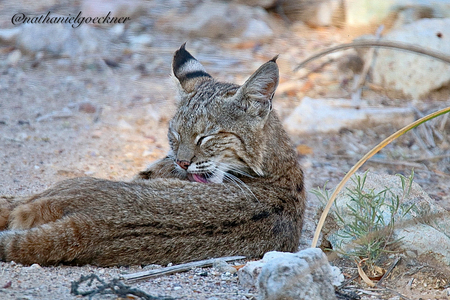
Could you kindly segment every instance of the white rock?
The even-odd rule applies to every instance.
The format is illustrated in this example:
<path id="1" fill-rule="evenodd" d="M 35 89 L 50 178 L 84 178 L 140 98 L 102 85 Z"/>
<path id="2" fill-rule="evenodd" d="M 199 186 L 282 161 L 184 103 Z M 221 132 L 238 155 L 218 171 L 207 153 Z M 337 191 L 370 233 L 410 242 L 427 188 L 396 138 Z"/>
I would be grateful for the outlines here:
<path id="1" fill-rule="evenodd" d="M 388 123 L 400 129 L 402 127 L 414 121 L 414 111 L 410 108 L 393 108 L 389 107 L 381 108 L 363 106 L 358 107 L 349 100 L 343 99 L 313 99 L 306 96 L 302 101 L 284 121 L 284 125 L 287 131 L 293 134 L 302 134 L 325 133 L 337 132 L 343 128 L 365 128 L 376 125 Z"/>
<path id="2" fill-rule="evenodd" d="M 32 264 L 31 266 L 27 267 L 26 267 L 23 269 L 27 272 L 32 271 L 37 271 L 42 269 L 42 267 L 38 264 Z"/>
<path id="3" fill-rule="evenodd" d="M 108 12 L 111 12 L 110 16 L 115 17 L 130 17 L 131 20 L 124 21 L 126 25 L 132 24 L 136 17 L 140 15 L 144 15 L 147 13 L 146 8 L 145 1 L 139 0 L 127 1 L 129 0 L 81 0 L 81 9 L 83 16 L 98 17 L 106 16 Z M 107 27 L 111 26 L 109 24 L 95 24 Z"/>
<path id="4" fill-rule="evenodd" d="M 237 272 L 236 268 L 232 267 L 231 265 L 226 262 L 222 260 L 220 260 L 213 263 L 213 268 L 215 268 L 218 272 L 223 273 L 233 274 Z"/>
<path id="5" fill-rule="evenodd" d="M 126 121 L 122 119 L 117 123 L 117 127 L 122 130 L 133 130 L 133 126 L 131 125 Z"/>
<path id="6" fill-rule="evenodd" d="M 109 31 L 112 35 L 116 37 L 120 37 L 125 31 L 125 24 L 121 23 L 122 24 L 117 24 L 113 25 Z"/>
<path id="7" fill-rule="evenodd" d="M 259 299 L 336 299 L 332 282 L 339 282 L 342 275 L 338 268 L 331 268 L 325 255 L 319 248 L 311 248 L 295 253 L 288 253 L 272 251 L 265 254 L 262 260 L 248 263 L 238 271 L 239 279 L 240 284 L 248 287 L 257 286 L 259 293 Z"/>
<path id="8" fill-rule="evenodd" d="M 412 53 L 395 50 L 379 49 L 373 70 L 373 82 L 388 89 L 401 91 L 405 95 L 417 99 L 424 97 L 432 91 L 450 83 L 450 65 L 435 59 Z M 391 41 L 396 41 L 422 47 L 445 54 L 450 55 L 450 18 L 445 19 L 423 19 L 404 26 L 385 35 L 383 39 Z"/>
<path id="9" fill-rule="evenodd" d="M 295 253 L 286 253 L 285 256 L 276 258 L 264 265 L 258 278 L 259 299 L 269 300 L 288 299 L 296 299 L 300 300 L 319 299 L 324 300 L 336 298 L 330 275 L 333 272 L 325 254 L 319 248 L 311 248 Z"/>
<path id="10" fill-rule="evenodd" d="M 6 29 L 0 29 L 0 43 L 5 44 L 14 44 L 18 36 L 21 32 L 21 28 L 19 27 L 14 27 L 16 28 Z"/>
<path id="11" fill-rule="evenodd" d="M 23 52 L 28 53 L 35 54 L 43 52 L 52 56 L 64 56 L 75 57 L 82 54 L 93 53 L 100 52 L 107 36 L 99 30 L 84 23 L 77 28 L 73 28 L 70 24 L 63 24 L 59 23 L 57 24 L 32 24 L 25 24 L 16 28 L 20 32 L 14 38 L 15 45 Z"/>
<path id="12" fill-rule="evenodd" d="M 274 33 L 267 23 L 262 20 L 256 19 L 250 19 L 245 30 L 242 34 L 243 39 L 244 38 L 255 39 L 266 38 L 270 38 Z"/>
<path id="13" fill-rule="evenodd" d="M 338 267 L 334 266 L 331 267 L 332 270 L 330 276 L 331 274 L 332 281 L 332 285 L 337 287 L 341 285 L 344 282 L 345 278 L 341 271 Z"/>
<path id="14" fill-rule="evenodd" d="M 142 34 L 140 35 L 135 36 L 131 35 L 129 38 L 130 44 L 131 44 L 136 47 L 149 46 L 152 44 L 153 40 L 152 36 L 151 36 L 147 34 Z"/>
<path id="15" fill-rule="evenodd" d="M 262 267 L 270 261 L 277 258 L 285 256 L 285 252 L 271 251 L 266 253 L 261 260 L 248 262 L 245 266 L 238 271 L 239 278 L 239 282 L 242 286 L 251 287 L 255 287 L 256 285 L 257 279 L 261 271 Z M 293 253 L 288 253 L 289 255 Z"/>
<path id="16" fill-rule="evenodd" d="M 429 255 L 434 257 L 438 260 L 450 266 L 450 243 L 449 236 L 445 234 L 448 233 L 448 227 L 446 231 L 442 232 L 426 224 L 419 223 L 405 228 L 399 228 L 394 231 L 395 237 L 399 238 L 403 238 L 402 243 L 403 244 L 402 248 L 407 249 L 408 253 L 412 252 L 414 256 Z"/>
<path id="17" fill-rule="evenodd" d="M 372 24 L 378 24 L 391 15 L 405 11 L 406 9 L 427 10 L 431 13 L 430 17 L 441 18 L 446 17 L 450 17 L 450 2 L 447 0 L 394 0 L 372 1 L 350 0 L 345 0 L 346 25 L 357 27 L 360 26 L 366 26 Z"/>
<path id="18" fill-rule="evenodd" d="M 18 49 L 16 49 L 9 53 L 7 59 L 7 63 L 12 66 L 16 66 L 20 59 L 21 59 L 22 55 L 21 51 Z"/>

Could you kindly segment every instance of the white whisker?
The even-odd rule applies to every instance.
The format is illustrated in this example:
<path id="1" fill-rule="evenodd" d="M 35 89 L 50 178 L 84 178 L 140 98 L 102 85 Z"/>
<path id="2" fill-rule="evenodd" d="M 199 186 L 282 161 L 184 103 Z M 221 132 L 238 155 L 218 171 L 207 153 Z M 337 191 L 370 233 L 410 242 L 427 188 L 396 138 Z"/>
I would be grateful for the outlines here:
<path id="1" fill-rule="evenodd" d="M 250 178 L 254 178 L 254 177 L 244 171 L 238 168 L 241 166 L 227 163 L 218 163 L 218 166 L 221 168 L 227 170 L 225 171 L 230 171 Z"/>
<path id="2" fill-rule="evenodd" d="M 254 194 L 248 186 L 247 184 L 246 184 L 241 180 L 237 177 L 219 168 L 224 166 L 217 166 L 216 171 L 220 172 L 222 174 L 224 179 L 226 179 L 230 182 L 235 184 L 244 194 L 245 195 L 248 193 L 250 193 L 257 202 L 259 202 L 259 200 Z M 247 192 L 242 188 L 243 186 L 247 191 Z"/>

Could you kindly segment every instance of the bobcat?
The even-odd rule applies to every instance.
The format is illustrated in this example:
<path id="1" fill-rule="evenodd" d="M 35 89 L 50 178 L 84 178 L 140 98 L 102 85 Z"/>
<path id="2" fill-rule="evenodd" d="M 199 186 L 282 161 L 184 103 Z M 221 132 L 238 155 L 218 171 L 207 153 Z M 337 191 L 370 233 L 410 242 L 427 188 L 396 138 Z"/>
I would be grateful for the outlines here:
<path id="1" fill-rule="evenodd" d="M 174 55 L 172 69 L 179 91 L 178 109 L 169 125 L 168 136 L 171 149 L 167 156 L 140 173 L 130 182 L 120 182 L 91 178 L 78 178 L 66 180 L 39 194 L 24 198 L 0 198 L 0 260 L 15 261 L 24 264 L 92 264 L 101 266 L 175 263 L 221 256 L 240 255 L 259 257 L 269 250 L 297 251 L 302 224 L 305 196 L 302 172 L 289 139 L 272 107 L 272 98 L 278 83 L 279 73 L 275 58 L 262 65 L 242 86 L 219 82 L 213 79 L 183 45 Z"/>

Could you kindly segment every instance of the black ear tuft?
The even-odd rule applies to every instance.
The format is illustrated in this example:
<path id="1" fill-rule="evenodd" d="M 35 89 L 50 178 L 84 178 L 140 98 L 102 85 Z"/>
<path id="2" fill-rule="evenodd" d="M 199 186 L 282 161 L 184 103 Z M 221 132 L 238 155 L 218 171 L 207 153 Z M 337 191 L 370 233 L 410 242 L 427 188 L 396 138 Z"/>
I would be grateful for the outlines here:
<path id="1" fill-rule="evenodd" d="M 193 85 L 188 81 L 199 79 L 203 77 L 211 78 L 204 68 L 185 48 L 186 42 L 175 52 L 173 59 L 172 67 L 173 73 L 180 83 L 183 89 L 189 92 Z"/>
<path id="2" fill-rule="evenodd" d="M 175 75 L 178 78 L 176 71 L 179 71 L 183 64 L 184 64 L 190 60 L 195 60 L 195 59 L 185 48 L 186 43 L 185 43 L 175 52 L 173 60 L 173 70 Z"/>

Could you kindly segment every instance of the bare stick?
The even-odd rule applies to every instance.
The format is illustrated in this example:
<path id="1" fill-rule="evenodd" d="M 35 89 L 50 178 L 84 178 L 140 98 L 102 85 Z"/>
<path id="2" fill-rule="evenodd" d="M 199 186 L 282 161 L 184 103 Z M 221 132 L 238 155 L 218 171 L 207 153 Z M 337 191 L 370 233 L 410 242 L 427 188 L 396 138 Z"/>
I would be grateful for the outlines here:
<path id="1" fill-rule="evenodd" d="M 433 133 L 436 133 L 433 128 L 429 123 L 432 123 L 430 122 L 426 122 L 422 128 L 422 132 L 426 139 L 426 140 L 431 147 L 434 148 L 436 147 L 436 144 L 433 137 Z M 419 117 L 420 118 L 422 118 L 424 115 L 417 107 L 413 106 L 412 107 L 416 113 Z"/>
<path id="2" fill-rule="evenodd" d="M 450 56 L 444 54 L 436 51 L 430 50 L 414 45 L 403 43 L 391 41 L 378 41 L 358 41 L 350 43 L 338 45 L 338 46 L 330 48 L 310 57 L 299 64 L 294 70 L 295 71 L 303 67 L 311 61 L 328 54 L 337 51 L 344 49 L 351 48 L 359 48 L 376 47 L 397 49 L 420 54 L 422 55 L 429 56 L 442 61 L 446 63 L 450 64 Z"/>
<path id="3" fill-rule="evenodd" d="M 434 160 L 438 160 L 450 157 L 450 154 L 446 154 L 442 155 L 438 155 L 425 157 L 413 159 L 409 159 L 408 161 L 412 162 L 429 161 Z"/>
<path id="4" fill-rule="evenodd" d="M 230 257 L 215 258 L 206 260 L 192 262 L 173 266 L 163 268 L 154 270 L 145 271 L 131 274 L 125 274 L 120 276 L 124 279 L 131 281 L 136 281 L 154 277 L 158 277 L 160 276 L 167 275 L 175 273 L 188 271 L 194 268 L 201 267 L 208 267 L 213 265 L 213 263 L 220 261 L 224 261 L 228 262 L 229 261 L 240 260 L 245 258 L 245 256 L 234 256 Z"/>
<path id="5" fill-rule="evenodd" d="M 449 118 L 449 116 L 447 115 L 445 115 L 440 125 L 439 130 L 442 131 L 443 131 L 447 122 Z"/>
<path id="6" fill-rule="evenodd" d="M 423 164 L 407 161 L 386 160 L 378 159 L 373 159 L 373 158 L 367 163 L 374 163 L 392 165 L 401 166 L 414 167 L 412 168 L 422 169 L 427 167 Z"/>
<path id="7" fill-rule="evenodd" d="M 358 90 L 361 90 L 361 88 L 364 84 L 366 80 L 369 71 L 371 67 L 376 56 L 376 52 L 377 52 L 375 48 L 371 48 L 373 49 L 370 49 L 368 54 L 367 59 L 364 65 L 363 70 L 356 84 L 356 88 L 352 91 L 355 92 Z M 379 42 L 381 38 L 381 34 L 384 28 L 382 24 L 377 30 L 376 34 L 375 34 L 377 42 L 378 40 Z"/>
<path id="8" fill-rule="evenodd" d="M 426 144 L 420 136 L 414 129 L 412 132 L 419 146 L 420 147 L 421 147 L 423 151 L 427 153 L 428 156 L 432 156 L 433 154 L 428 148 Z"/>
<path id="9" fill-rule="evenodd" d="M 379 287 L 380 287 L 383 282 L 388 276 L 401 259 L 401 257 L 398 257 L 390 266 L 382 277 L 377 283 L 376 286 Z"/>

